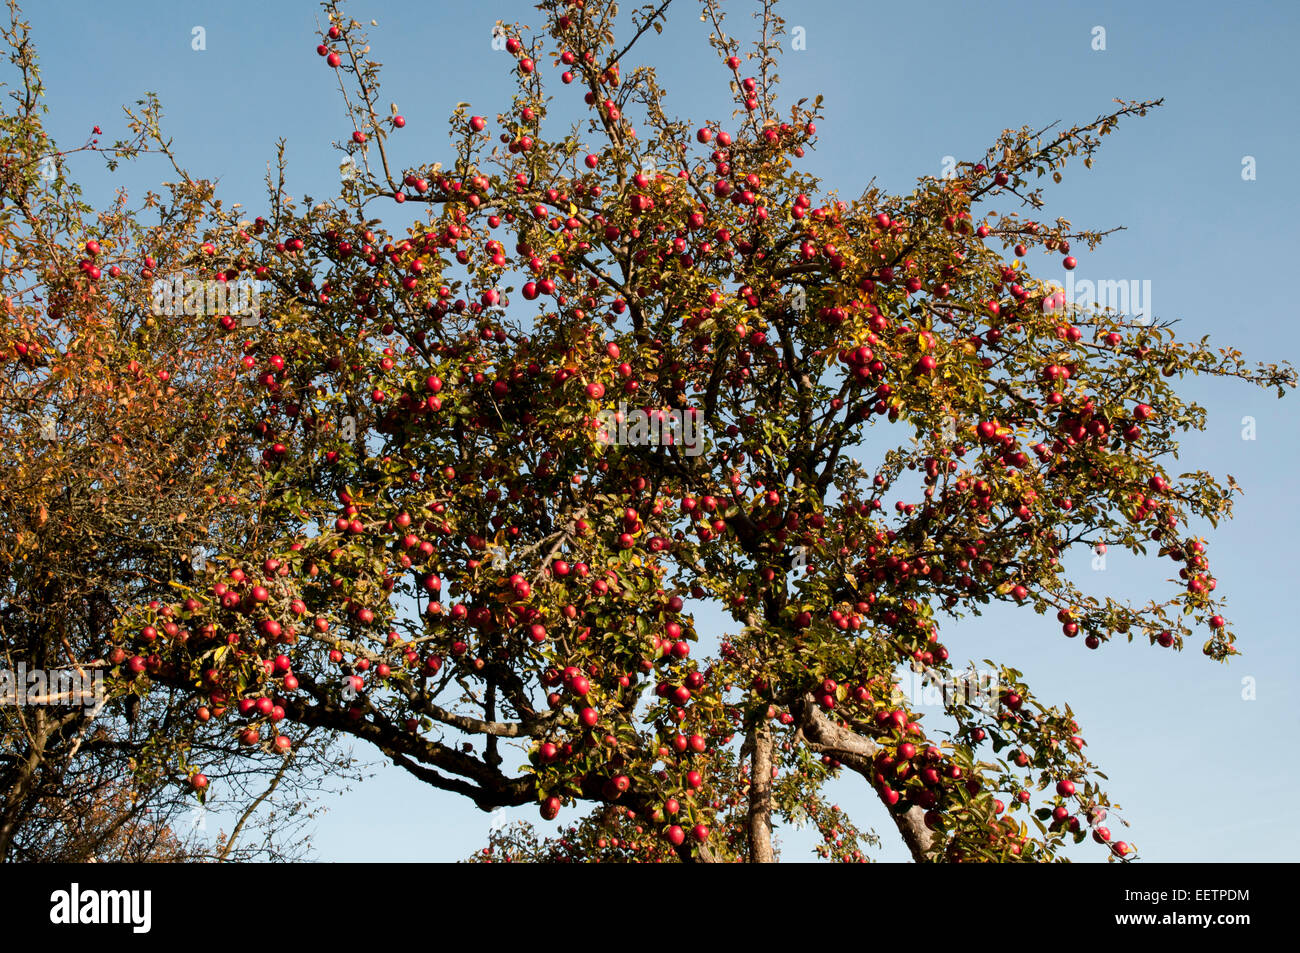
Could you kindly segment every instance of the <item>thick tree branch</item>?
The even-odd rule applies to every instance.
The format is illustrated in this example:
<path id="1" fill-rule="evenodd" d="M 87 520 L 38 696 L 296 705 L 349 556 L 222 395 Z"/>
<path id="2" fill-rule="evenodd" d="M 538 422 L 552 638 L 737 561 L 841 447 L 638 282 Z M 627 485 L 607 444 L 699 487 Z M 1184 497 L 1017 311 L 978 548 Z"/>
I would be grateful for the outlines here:
<path id="1" fill-rule="evenodd" d="M 793 706 L 800 733 L 811 751 L 829 755 L 864 777 L 879 794 L 879 788 L 873 783 L 876 770 L 874 758 L 882 749 L 878 743 L 835 723 L 821 712 L 811 696 L 805 696 Z M 935 860 L 935 845 L 933 835 L 924 822 L 924 811 L 917 805 L 904 812 L 891 814 L 914 859 L 919 862 Z"/>

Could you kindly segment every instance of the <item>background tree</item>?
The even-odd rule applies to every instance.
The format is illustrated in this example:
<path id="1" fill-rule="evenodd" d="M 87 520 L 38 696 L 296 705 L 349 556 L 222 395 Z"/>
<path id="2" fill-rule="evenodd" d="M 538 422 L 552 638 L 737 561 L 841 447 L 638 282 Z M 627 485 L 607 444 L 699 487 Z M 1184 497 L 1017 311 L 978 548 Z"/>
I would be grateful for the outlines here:
<path id="1" fill-rule="evenodd" d="M 381 110 L 377 68 L 361 25 L 330 3 L 318 53 L 343 92 L 352 174 L 329 202 L 294 204 L 280 163 L 264 217 L 249 222 L 204 194 L 209 267 L 268 281 L 267 320 L 230 334 L 244 352 L 247 419 L 230 431 L 254 442 L 221 464 L 253 526 L 171 599 L 117 620 L 116 692 L 205 691 L 226 735 L 290 748 L 312 728 L 365 740 L 412 775 L 488 809 L 533 802 L 549 820 L 568 803 L 594 806 L 572 839 L 585 855 L 626 827 L 682 859 L 773 860 L 772 818 L 793 816 L 830 773 L 847 768 L 873 786 L 916 860 L 1054 859 L 1090 833 L 1115 858 L 1132 852 L 1108 830 L 1108 802 L 1070 709 L 1039 703 L 1015 669 L 999 664 L 993 699 L 950 693 L 943 725 L 932 725 L 892 685 L 901 665 L 952 686 L 963 668 L 941 643 L 939 625 L 999 600 L 1054 615 L 1063 632 L 1096 650 L 1118 637 L 1179 649 L 1188 638 L 1216 661 L 1235 653 L 1196 523 L 1229 515 L 1233 489 L 1205 473 L 1170 474 L 1178 430 L 1204 427 L 1205 412 L 1173 387 L 1183 374 L 1227 375 L 1282 391 L 1295 384 L 1290 367 L 1247 365 L 1236 352 L 1176 340 L 1171 328 L 1065 302 L 1025 264 L 1031 249 L 1059 253 L 1067 270 L 1104 235 L 1041 219 L 1044 176 L 1057 181 L 1071 158 L 1089 166 L 1104 134 L 1159 102 L 1127 103 L 1081 127 L 1003 132 L 986 153 L 900 198 L 870 187 L 853 203 L 837 200 L 797 166 L 815 140 L 820 100 L 778 107 L 775 62 L 784 23 L 766 3 L 752 50 L 726 35 L 717 3 L 701 8 L 739 105 L 731 120 L 689 124 L 665 116 L 655 70 L 629 64 L 637 39 L 658 26 L 669 4 L 634 9 L 621 25 L 613 3 L 549 1 L 540 37 L 501 25 L 519 84 L 512 103 L 490 120 L 461 105 L 451 119 L 455 155 L 444 164 L 400 157 L 403 116 Z M 1168 557 L 1179 566 L 1178 589 L 1143 606 L 1086 593 L 1062 571 L 1064 553 L 1101 544 Z M 621 446 L 601 440 L 602 412 L 700 421 L 703 451 L 637 431 Z M 730 633 L 698 633 L 692 608 L 720 604 L 735 622 Z M 547 99 L 540 78 L 548 61 L 560 72 L 560 99 Z M 191 637 L 157 636 L 166 610 Z M 374 207 L 402 204 L 400 222 L 385 228 Z M 161 664 L 129 676 L 149 652 Z"/>
<path id="2" fill-rule="evenodd" d="M 100 672 L 159 672 L 169 664 L 150 648 L 130 661 L 112 645 L 111 628 L 122 609 L 144 603 L 164 613 L 142 639 L 184 644 L 188 634 L 164 606 L 179 585 L 192 583 L 213 549 L 241 546 L 257 533 L 256 514 L 239 503 L 244 472 L 230 463 L 248 452 L 249 438 L 236 431 L 252 399 L 241 379 L 240 352 L 225 330 L 240 324 L 228 315 L 163 314 L 154 306 L 154 279 L 223 278 L 202 262 L 218 250 L 197 240 L 211 186 L 184 181 L 131 207 L 125 194 L 108 210 L 97 212 L 83 202 L 61 152 L 44 131 L 43 88 L 27 27 L 12 4 L 5 34 L 12 69 L 0 121 L 0 461 L 0 662 L 4 670 Z M 254 757 L 195 719 L 194 691 L 178 686 L 141 691 L 127 678 L 104 696 L 65 697 L 54 704 L 0 705 L 0 860 L 194 857 L 197 841 L 184 822 L 195 806 L 176 797 L 174 781 L 185 778 L 183 753 L 197 745 L 209 765 L 236 755 L 232 777 L 255 797 L 285 762 L 283 753 L 268 749 Z M 147 100 L 128 140 L 101 145 L 97 127 L 76 152 L 99 153 L 110 166 L 146 151 L 157 122 L 157 105 Z"/>

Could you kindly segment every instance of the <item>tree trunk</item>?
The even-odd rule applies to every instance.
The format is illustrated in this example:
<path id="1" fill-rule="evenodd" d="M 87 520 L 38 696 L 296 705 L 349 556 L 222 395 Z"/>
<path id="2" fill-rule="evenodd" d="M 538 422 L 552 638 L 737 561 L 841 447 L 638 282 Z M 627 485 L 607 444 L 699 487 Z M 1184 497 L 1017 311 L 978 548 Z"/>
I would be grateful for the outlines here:
<path id="1" fill-rule="evenodd" d="M 751 760 L 748 821 L 747 826 L 750 863 L 772 863 L 776 860 L 771 841 L 772 825 L 772 809 L 773 739 L 771 731 L 766 721 L 760 721 L 751 734 L 753 752 Z"/>
<path id="2" fill-rule="evenodd" d="M 43 761 L 45 745 L 49 733 L 44 712 L 38 707 L 34 713 L 34 736 L 29 736 L 30 747 L 25 757 L 21 755 L 13 771 L 13 780 L 0 807 L 0 863 L 7 862 L 20 819 L 28 807 L 29 798 L 34 788 Z"/>

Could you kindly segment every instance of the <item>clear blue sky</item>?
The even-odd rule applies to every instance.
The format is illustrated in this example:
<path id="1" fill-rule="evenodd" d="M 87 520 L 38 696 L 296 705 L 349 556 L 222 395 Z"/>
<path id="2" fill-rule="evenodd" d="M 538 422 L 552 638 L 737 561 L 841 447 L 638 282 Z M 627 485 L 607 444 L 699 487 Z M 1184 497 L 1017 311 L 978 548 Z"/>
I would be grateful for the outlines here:
<path id="1" fill-rule="evenodd" d="M 919 174 L 939 174 L 944 157 L 974 158 L 1003 127 L 1092 120 L 1114 99 L 1166 99 L 1165 107 L 1109 136 L 1092 172 L 1072 166 L 1064 184 L 1048 192 L 1048 213 L 1087 227 L 1127 226 L 1095 253 L 1079 252 L 1079 278 L 1150 280 L 1156 317 L 1180 317 L 1185 336 L 1208 334 L 1263 361 L 1300 359 L 1294 303 L 1300 182 L 1297 178 L 1300 4 L 1179 2 L 831 2 L 796 0 L 782 9 L 789 25 L 804 27 L 807 50 L 788 52 L 780 70 L 786 98 L 825 94 L 827 114 L 818 148 L 804 166 L 851 198 L 873 177 L 888 191 L 906 193 Z M 1227 666 L 1138 644 L 1113 643 L 1094 653 L 1062 637 L 1050 618 L 1006 610 L 944 630 L 955 657 L 993 658 L 1021 669 L 1040 699 L 1071 704 L 1131 828 L 1122 832 L 1152 861 L 1294 860 L 1300 852 L 1289 800 L 1300 781 L 1294 749 L 1300 715 L 1294 568 L 1300 518 L 1294 505 L 1300 405 L 1233 382 L 1184 382 L 1210 410 L 1209 429 L 1185 441 L 1184 468 L 1231 472 L 1245 489 L 1234 521 L 1211 535 L 1210 555 L 1244 655 Z M 303 0 L 103 4 L 65 0 L 28 4 L 52 110 L 49 130 L 64 147 L 79 145 L 95 123 L 109 140 L 125 134 L 120 106 L 154 89 L 165 104 L 165 128 L 192 174 L 219 179 L 222 196 L 259 211 L 266 167 L 278 138 L 286 138 L 292 192 L 320 196 L 335 187 L 339 157 L 327 145 L 351 132 L 330 75 L 314 51 L 318 6 Z M 405 160 L 447 158 L 445 117 L 459 100 L 490 117 L 509 101 L 507 61 L 489 45 L 494 19 L 537 24 L 541 18 L 527 3 L 372 0 L 351 4 L 353 17 L 379 20 L 372 32 L 376 58 L 384 64 L 385 102 L 396 101 L 407 119 Z M 486 840 L 488 816 L 387 769 L 331 803 L 314 839 L 323 860 L 441 860 L 461 858 Z M 658 67 L 669 111 L 698 120 L 728 118 L 725 79 L 691 0 L 678 0 L 663 37 L 648 36 L 640 56 Z M 1088 586 L 1139 599 L 1167 593 L 1165 567 L 1113 552 L 1103 573 L 1078 560 L 1078 574 Z M 72 173 L 101 204 L 122 184 L 138 197 L 171 171 L 150 158 L 107 176 L 96 159 L 76 158 Z M 882 810 L 854 776 L 836 784 L 841 804 L 886 840 L 880 859 L 904 859 Z M 744 38 L 750 3 L 728 0 L 732 32 Z M 789 860 L 809 856 L 805 833 L 783 837 Z M 1256 158 L 1257 179 L 1242 181 L 1244 156 Z M 206 51 L 191 49 L 194 26 L 206 30 Z M 1255 419 L 1257 440 L 1241 439 L 1245 416 Z M 1242 700 L 1242 678 L 1254 678 L 1256 700 Z M 1091 49 L 1096 26 L 1105 28 L 1106 50 Z"/>

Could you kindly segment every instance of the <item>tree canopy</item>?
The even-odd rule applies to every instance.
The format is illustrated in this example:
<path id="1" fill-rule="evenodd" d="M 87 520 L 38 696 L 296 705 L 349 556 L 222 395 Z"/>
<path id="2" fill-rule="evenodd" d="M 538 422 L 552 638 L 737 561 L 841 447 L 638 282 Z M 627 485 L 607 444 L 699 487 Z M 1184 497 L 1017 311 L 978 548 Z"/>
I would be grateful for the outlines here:
<path id="1" fill-rule="evenodd" d="M 153 99 L 131 112 L 136 139 L 104 150 L 115 160 L 151 149 L 176 163 L 167 197 L 91 215 L 62 176 L 42 178 L 42 161 L 55 153 L 30 92 L 5 105 L 0 403 L 3 453 L 0 624 L 10 657 L 100 665 L 119 724 L 100 739 L 106 750 L 134 738 L 130 770 L 145 783 L 208 786 L 326 764 L 337 738 L 364 742 L 416 778 L 486 809 L 535 803 L 546 820 L 571 812 L 576 824 L 547 841 L 520 827 L 499 832 L 478 859 L 774 860 L 773 819 L 813 820 L 835 860 L 863 860 L 874 841 L 823 795 L 829 777 L 852 771 L 878 795 L 915 860 L 1055 860 L 1090 835 L 1115 860 L 1134 855 L 1106 826 L 1109 801 L 1071 709 L 1038 699 L 1010 663 L 981 662 L 991 679 L 976 685 L 943 644 L 940 630 L 996 601 L 1048 616 L 1085 652 L 1124 638 L 1227 660 L 1236 652 L 1198 525 L 1230 516 L 1235 485 L 1207 473 L 1172 473 L 1178 433 L 1205 427 L 1206 411 L 1178 393 L 1186 374 L 1227 376 L 1285 393 L 1294 371 L 1176 335 L 1174 326 L 1073 302 L 1028 267 L 1030 252 L 1052 252 L 1068 270 L 1106 236 L 1044 215 L 1046 189 L 1071 165 L 1091 166 L 1103 137 L 1160 102 L 1124 102 L 1085 125 L 1003 131 L 984 153 L 898 197 L 873 186 L 845 201 L 799 167 L 816 142 L 822 98 L 783 104 L 776 93 L 783 20 L 764 0 L 750 46 L 726 33 L 721 2 L 699 4 L 736 114 L 691 122 L 665 115 L 657 71 L 632 60 L 670 3 L 623 12 L 607 0 L 543 0 L 540 33 L 499 24 L 517 92 L 495 115 L 461 104 L 450 118 L 451 152 L 439 162 L 407 154 L 403 116 L 385 108 L 365 26 L 329 1 L 317 51 L 342 91 L 347 168 L 335 196 L 296 204 L 282 154 L 258 217 L 225 202 L 171 152 Z M 1177 586 L 1142 605 L 1088 593 L 1063 570 L 1065 553 L 1101 545 L 1171 560 Z M 58 728 L 5 727 L 31 753 L 87 734 L 97 719 L 70 708 Z M 943 688 L 943 706 L 927 714 L 894 687 L 904 668 Z M 24 32 L 8 34 L 15 64 L 37 83 Z M 719 606 L 733 623 L 725 633 L 699 630 L 702 606 Z M 7 792 L 21 782 L 26 759 L 0 764 Z"/>

